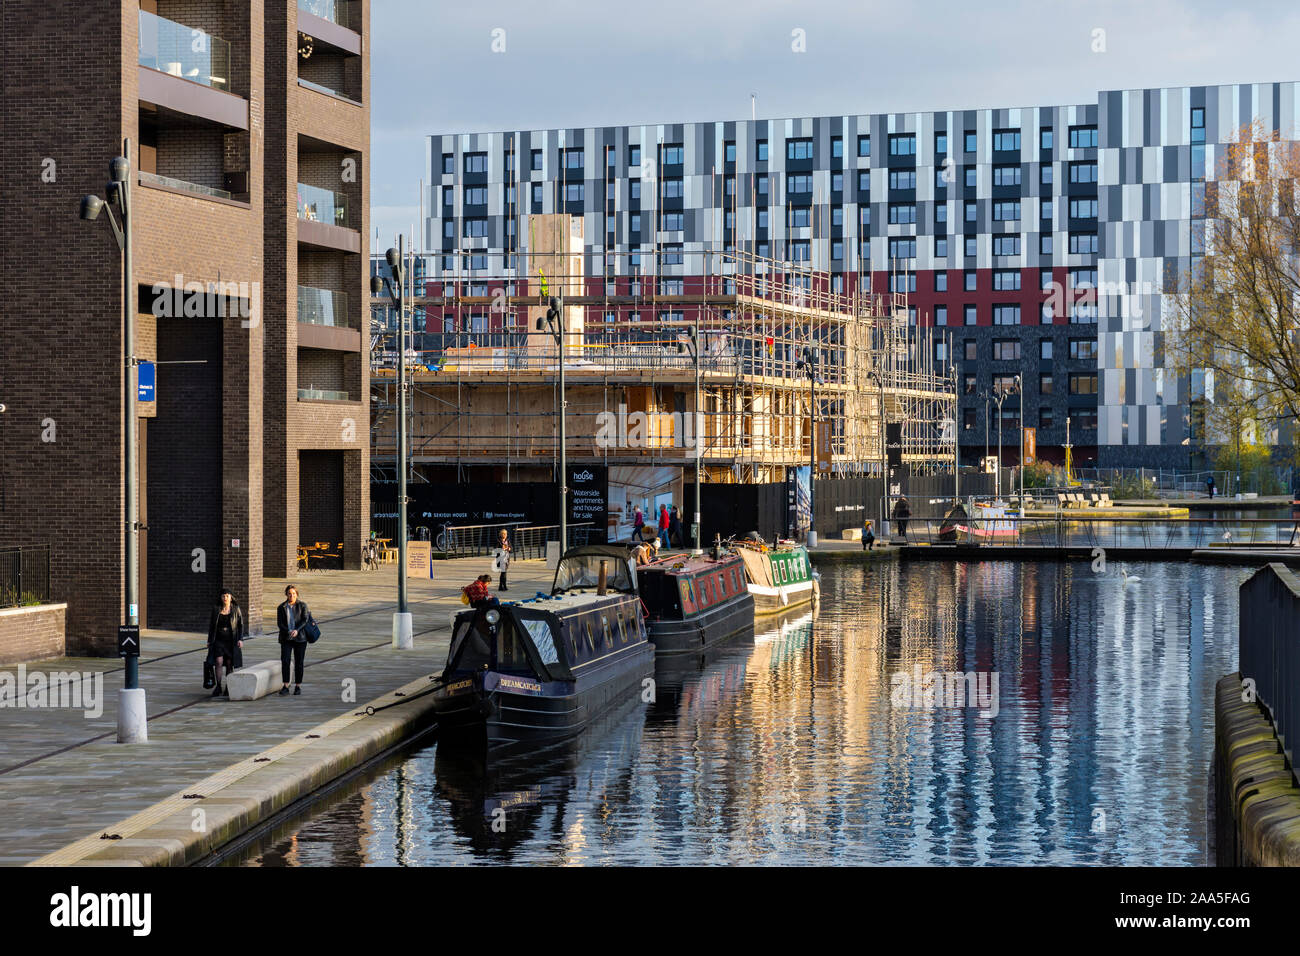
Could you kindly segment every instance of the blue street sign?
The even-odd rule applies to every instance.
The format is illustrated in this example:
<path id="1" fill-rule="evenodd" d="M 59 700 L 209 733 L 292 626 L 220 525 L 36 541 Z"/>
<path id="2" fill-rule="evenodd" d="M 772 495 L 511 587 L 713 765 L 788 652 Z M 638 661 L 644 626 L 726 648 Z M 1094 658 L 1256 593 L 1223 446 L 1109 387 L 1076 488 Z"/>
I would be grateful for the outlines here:
<path id="1" fill-rule="evenodd" d="M 155 400 L 156 365 L 151 362 L 142 362 L 137 366 L 138 372 L 138 402 L 151 402 Z"/>

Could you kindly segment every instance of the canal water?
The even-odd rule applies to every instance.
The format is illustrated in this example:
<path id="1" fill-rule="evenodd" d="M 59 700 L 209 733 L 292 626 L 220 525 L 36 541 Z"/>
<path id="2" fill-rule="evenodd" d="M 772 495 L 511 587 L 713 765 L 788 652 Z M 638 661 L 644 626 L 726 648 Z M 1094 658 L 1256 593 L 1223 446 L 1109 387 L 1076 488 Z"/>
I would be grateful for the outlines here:
<path id="1" fill-rule="evenodd" d="M 1236 668 L 1237 588 L 1250 570 L 1180 563 L 975 563 L 926 561 L 825 568 L 821 612 L 772 621 L 708 661 L 657 673 L 654 703 L 635 702 L 552 757 L 492 768 L 466 764 L 431 744 L 383 763 L 300 818 L 279 827 L 226 863 L 249 865 L 631 864 L 929 864 L 1204 865 L 1214 681 Z"/>

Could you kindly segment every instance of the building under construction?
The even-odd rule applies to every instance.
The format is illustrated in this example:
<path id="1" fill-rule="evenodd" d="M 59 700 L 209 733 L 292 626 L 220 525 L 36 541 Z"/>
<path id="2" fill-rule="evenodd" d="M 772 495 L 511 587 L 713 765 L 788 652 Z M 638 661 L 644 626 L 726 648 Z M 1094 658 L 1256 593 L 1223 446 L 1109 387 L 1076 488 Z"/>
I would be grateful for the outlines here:
<path id="1" fill-rule="evenodd" d="M 612 261 L 594 280 L 584 274 L 582 220 L 563 215 L 536 215 L 528 219 L 529 251 L 516 257 L 518 270 L 498 279 L 424 281 L 420 262 L 409 262 L 409 433 L 411 494 L 419 500 L 419 485 L 468 488 L 514 483 L 554 483 L 559 461 L 560 358 L 564 366 L 565 450 L 570 469 L 603 476 L 602 489 L 592 502 L 611 527 L 627 523 L 635 506 L 649 510 L 665 499 L 680 503 L 698 462 L 704 483 L 779 484 L 814 461 L 822 480 L 883 474 L 888 462 L 913 475 L 952 473 L 955 455 L 955 381 L 938 369 L 950 346 L 941 333 L 910 326 L 903 294 L 833 293 L 829 275 L 742 253 L 685 253 L 693 279 L 664 279 Z M 396 344 L 394 316 L 387 300 L 374 299 L 372 346 L 372 476 L 380 487 L 396 476 Z M 562 302 L 563 335 L 545 320 L 551 297 Z M 448 509 L 442 516 L 473 520 L 472 509 Z M 591 509 L 570 514 L 600 521 Z"/>

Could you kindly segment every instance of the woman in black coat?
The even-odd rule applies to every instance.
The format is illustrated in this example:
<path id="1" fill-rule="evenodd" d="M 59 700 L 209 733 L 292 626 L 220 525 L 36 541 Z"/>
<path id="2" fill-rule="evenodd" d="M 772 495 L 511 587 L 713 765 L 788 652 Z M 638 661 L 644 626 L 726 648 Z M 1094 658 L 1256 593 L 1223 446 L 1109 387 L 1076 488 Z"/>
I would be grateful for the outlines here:
<path id="1" fill-rule="evenodd" d="M 211 611 L 208 636 L 209 660 L 214 666 L 215 685 L 211 697 L 228 696 L 228 692 L 223 686 L 223 667 L 227 671 L 242 667 L 242 646 L 246 631 L 242 610 L 233 601 L 232 593 L 228 590 L 220 592 L 218 604 Z"/>
<path id="2" fill-rule="evenodd" d="M 277 607 L 277 623 L 281 655 L 283 685 L 279 695 L 289 695 L 290 662 L 293 661 L 294 695 L 300 695 L 307 640 L 301 629 L 304 624 L 312 619 L 308 606 L 299 599 L 296 587 L 290 585 L 285 588 L 286 600 Z"/>

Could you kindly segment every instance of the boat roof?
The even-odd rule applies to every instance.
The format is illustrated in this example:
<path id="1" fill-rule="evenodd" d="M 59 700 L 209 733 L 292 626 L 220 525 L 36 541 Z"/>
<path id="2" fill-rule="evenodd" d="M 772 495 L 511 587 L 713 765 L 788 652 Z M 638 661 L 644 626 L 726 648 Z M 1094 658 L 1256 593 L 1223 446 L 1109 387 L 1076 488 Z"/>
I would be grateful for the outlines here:
<path id="1" fill-rule="evenodd" d="M 638 567 L 638 573 L 659 572 L 675 575 L 689 575 L 739 561 L 740 555 L 733 553 L 722 554 L 716 561 L 707 554 L 693 555 L 688 553 L 662 557 L 652 563 Z"/>
<path id="2" fill-rule="evenodd" d="M 631 554 L 633 546 L 628 544 L 610 543 L 608 544 L 593 544 L 574 547 L 565 551 L 562 558 L 591 556 L 600 556 L 627 559 Z"/>

